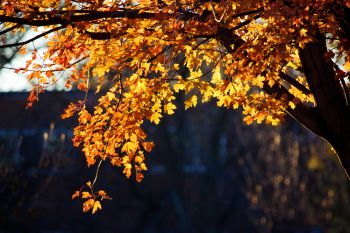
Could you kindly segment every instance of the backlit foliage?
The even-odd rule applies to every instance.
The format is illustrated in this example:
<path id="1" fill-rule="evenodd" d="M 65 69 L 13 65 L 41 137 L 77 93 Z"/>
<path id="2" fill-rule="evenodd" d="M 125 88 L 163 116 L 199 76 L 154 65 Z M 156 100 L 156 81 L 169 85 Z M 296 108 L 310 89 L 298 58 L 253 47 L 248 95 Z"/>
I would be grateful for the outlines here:
<path id="1" fill-rule="evenodd" d="M 38 100 L 39 93 L 56 83 L 58 79 L 65 79 L 66 88 L 76 87 L 85 92 L 95 92 L 101 96 L 93 110 L 88 110 L 85 105 L 87 98 L 69 105 L 63 114 L 62 119 L 78 114 L 79 124 L 74 130 L 74 146 L 81 146 L 89 167 L 100 161 L 108 161 L 113 165 L 120 167 L 127 178 L 134 174 L 137 181 L 141 181 L 147 168 L 144 155 L 152 150 L 154 143 L 148 140 L 142 126 L 147 121 L 158 124 L 164 115 L 172 115 L 177 107 L 173 102 L 180 92 L 186 95 L 185 108 L 191 108 L 202 102 L 215 101 L 219 107 L 242 109 L 246 124 L 265 122 L 274 125 L 280 124 L 287 108 L 294 109 L 298 103 L 315 104 L 301 69 L 298 50 L 313 40 L 315 33 L 325 34 L 336 49 L 328 58 L 345 59 L 342 79 L 350 69 L 349 41 L 336 36 L 342 35 L 336 8 L 350 7 L 350 0 L 331 1 L 327 0 L 235 0 L 212 1 L 204 0 L 140 0 L 136 1 L 118 0 L 5 0 L 1 2 L 0 19 L 3 23 L 1 32 L 4 49 L 10 33 L 31 30 L 35 32 L 33 38 L 18 44 L 23 54 L 26 47 L 39 38 L 45 38 L 47 47 L 44 53 L 32 50 L 32 59 L 28 60 L 25 67 L 18 68 L 17 72 L 25 73 L 33 84 L 33 89 L 29 96 L 28 107 Z M 85 199 L 84 210 L 94 212 L 101 207 L 99 200 L 104 199 L 106 194 L 95 193 L 90 182 L 88 191 L 78 191 L 73 197 L 80 196 Z M 265 90 L 273 89 L 276 85 L 285 88 L 289 94 L 280 96 L 274 95 Z M 284 78 L 282 74 L 291 74 L 294 82 Z M 103 88 L 108 76 L 110 90 Z"/>

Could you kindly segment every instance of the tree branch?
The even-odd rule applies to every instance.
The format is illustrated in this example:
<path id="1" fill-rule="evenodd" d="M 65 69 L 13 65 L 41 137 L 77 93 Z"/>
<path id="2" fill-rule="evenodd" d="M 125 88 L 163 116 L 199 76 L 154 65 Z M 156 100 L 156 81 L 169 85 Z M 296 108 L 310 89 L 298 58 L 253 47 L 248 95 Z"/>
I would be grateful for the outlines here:
<path id="1" fill-rule="evenodd" d="M 350 141 L 350 137 L 348 134 L 350 131 L 350 126 L 348 122 L 350 118 L 350 112 L 347 106 L 346 101 L 340 81 L 336 79 L 336 75 L 332 63 L 327 61 L 324 57 L 324 55 L 327 51 L 326 43 L 324 36 L 320 34 L 316 34 L 316 41 L 308 43 L 305 47 L 300 49 L 299 53 L 300 59 L 304 69 L 306 78 L 311 91 L 315 98 L 317 108 L 321 118 L 324 120 L 325 127 L 328 127 L 330 133 L 327 139 L 328 141 L 332 141 L 332 137 L 339 138 L 348 137 L 347 141 Z"/>
<path id="2" fill-rule="evenodd" d="M 318 135 L 324 138 L 326 134 L 317 109 L 318 108 L 306 106 L 301 102 L 295 105 L 297 106 L 293 109 L 289 107 L 285 109 L 286 113 L 293 117 L 297 121 L 303 125 L 304 127 Z M 290 93 L 289 93 L 287 89 L 281 85 L 276 83 L 271 88 L 266 80 L 263 87 L 265 92 L 277 99 L 285 98 L 290 101 L 296 98 Z"/>
<path id="3" fill-rule="evenodd" d="M 58 24 L 65 25 L 77 22 L 83 22 L 101 19 L 106 18 L 119 18 L 138 19 L 136 18 L 142 19 L 157 18 L 161 19 L 172 18 L 176 18 L 176 15 L 169 14 L 163 13 L 157 13 L 141 12 L 138 10 L 131 11 L 112 11 L 108 12 L 96 11 L 86 14 L 77 14 L 79 13 L 72 14 L 68 11 L 66 15 L 60 15 L 62 14 L 52 16 L 47 19 L 23 18 L 14 17 L 10 16 L 0 15 L 0 22 L 8 22 L 17 23 L 22 25 L 41 26 L 45 26 L 54 25 Z"/>
<path id="4" fill-rule="evenodd" d="M 28 40 L 21 42 L 10 44 L 0 45 L 0 49 L 11 47 L 20 46 L 27 44 L 38 39 L 55 31 L 57 31 L 64 28 L 64 26 L 60 26 L 49 30 L 34 37 Z"/>
<path id="5" fill-rule="evenodd" d="M 18 24 L 15 25 L 4 30 L 0 31 L 0 35 L 2 35 L 19 27 L 21 26 Z"/>
<path id="6" fill-rule="evenodd" d="M 286 74 L 282 72 L 281 71 L 279 75 L 280 77 L 280 78 L 287 82 L 291 85 L 295 87 L 299 90 L 303 92 L 303 93 L 307 95 L 311 94 L 311 91 L 303 85 L 293 78 Z"/>

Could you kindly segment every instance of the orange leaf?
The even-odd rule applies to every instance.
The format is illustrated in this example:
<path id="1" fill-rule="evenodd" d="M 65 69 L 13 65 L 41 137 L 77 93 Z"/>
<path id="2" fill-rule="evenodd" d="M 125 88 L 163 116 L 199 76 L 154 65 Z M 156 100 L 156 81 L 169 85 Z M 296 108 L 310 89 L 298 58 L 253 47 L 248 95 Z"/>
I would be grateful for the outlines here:
<path id="1" fill-rule="evenodd" d="M 79 191 L 75 191 L 75 192 L 72 196 L 72 200 L 75 199 L 80 196 L 80 192 Z"/>
<path id="2" fill-rule="evenodd" d="M 142 145 L 144 149 L 148 152 L 151 152 L 154 146 L 155 146 L 154 142 L 142 142 Z"/>
<path id="3" fill-rule="evenodd" d="M 89 199 L 83 203 L 83 212 L 87 212 L 88 211 L 94 206 L 95 200 L 91 198 Z"/>
<path id="4" fill-rule="evenodd" d="M 82 83 L 79 83 L 77 88 L 80 90 L 85 91 L 89 90 L 88 89 L 88 87 L 86 83 L 84 82 L 80 82 Z"/>

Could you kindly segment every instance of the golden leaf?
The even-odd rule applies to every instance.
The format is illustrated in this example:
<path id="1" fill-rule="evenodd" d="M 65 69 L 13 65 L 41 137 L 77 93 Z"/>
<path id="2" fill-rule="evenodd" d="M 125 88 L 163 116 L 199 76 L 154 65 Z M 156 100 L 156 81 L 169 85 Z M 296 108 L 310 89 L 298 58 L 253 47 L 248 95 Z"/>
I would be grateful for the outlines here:
<path id="1" fill-rule="evenodd" d="M 89 199 L 83 203 L 83 212 L 86 212 L 90 210 L 93 206 L 95 202 L 94 199 L 91 198 Z"/>
<path id="2" fill-rule="evenodd" d="M 174 83 L 174 88 L 175 92 L 179 92 L 180 90 L 184 90 L 184 85 L 180 83 L 176 83 L 175 85 Z"/>
<path id="3" fill-rule="evenodd" d="M 88 192 L 82 192 L 82 198 L 86 199 L 87 198 L 91 197 L 91 194 Z"/>
<path id="4" fill-rule="evenodd" d="M 156 112 L 152 114 L 150 120 L 152 122 L 158 125 L 162 116 L 159 112 Z"/>
<path id="5" fill-rule="evenodd" d="M 174 113 L 174 109 L 175 111 L 176 107 L 173 103 L 168 103 L 164 105 L 164 112 L 168 114 L 169 115 L 175 114 Z"/>
<path id="6" fill-rule="evenodd" d="M 191 107 L 195 107 L 196 106 L 198 101 L 198 97 L 196 95 L 192 95 L 190 98 L 185 101 L 185 109 L 187 109 Z"/>
<path id="7" fill-rule="evenodd" d="M 99 209 L 102 209 L 102 207 L 99 201 L 95 201 L 93 205 L 92 215 L 93 214 Z"/>

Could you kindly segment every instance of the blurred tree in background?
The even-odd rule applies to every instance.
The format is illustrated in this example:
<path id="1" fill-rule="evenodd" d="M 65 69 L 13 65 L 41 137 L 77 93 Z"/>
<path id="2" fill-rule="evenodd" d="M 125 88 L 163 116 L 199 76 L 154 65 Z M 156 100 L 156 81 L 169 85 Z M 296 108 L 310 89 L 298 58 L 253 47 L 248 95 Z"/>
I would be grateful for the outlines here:
<path id="1" fill-rule="evenodd" d="M 68 93 L 45 93 L 40 104 L 27 111 L 18 112 L 26 101 L 25 93 L 0 94 L 0 105 L 4 107 L 10 106 L 7 116 L 1 115 L 0 126 L 1 139 L 0 148 L 1 167 L 0 171 L 0 232 L 60 232 L 64 233 L 95 232 L 146 233 L 182 233 L 241 232 L 282 233 L 348 232 L 350 228 L 350 213 L 348 209 L 350 187 L 342 170 L 337 164 L 337 160 L 329 145 L 300 127 L 288 119 L 284 125 L 279 127 L 257 126 L 244 126 L 239 114 L 224 109 L 218 110 L 211 104 L 206 104 L 190 111 L 177 111 L 171 118 L 167 117 L 159 126 L 145 125 L 146 129 L 153 140 L 160 142 L 148 158 L 149 173 L 142 183 L 136 183 L 116 174 L 115 168 L 103 164 L 100 169 L 101 178 L 96 184 L 104 188 L 114 198 L 103 206 L 104 210 L 94 215 L 83 215 L 80 207 L 74 202 L 70 201 L 72 191 L 88 177 L 95 177 L 94 171 L 86 171 L 84 162 L 79 151 L 70 144 L 72 133 L 70 129 L 74 121 L 60 121 L 58 115 L 68 102 L 79 99 L 80 95 L 74 92 Z M 43 113 L 49 107 L 54 110 Z M 50 119 L 54 119 L 53 123 L 48 123 Z"/>

